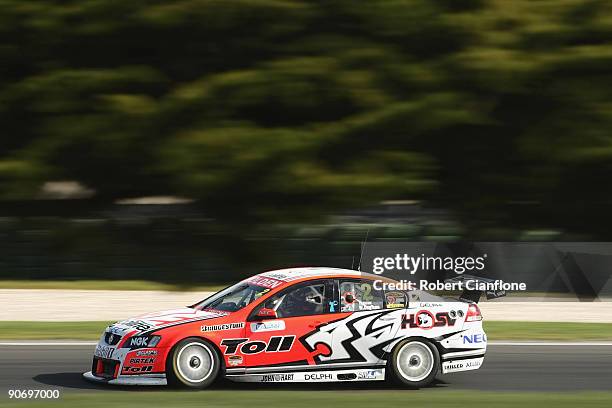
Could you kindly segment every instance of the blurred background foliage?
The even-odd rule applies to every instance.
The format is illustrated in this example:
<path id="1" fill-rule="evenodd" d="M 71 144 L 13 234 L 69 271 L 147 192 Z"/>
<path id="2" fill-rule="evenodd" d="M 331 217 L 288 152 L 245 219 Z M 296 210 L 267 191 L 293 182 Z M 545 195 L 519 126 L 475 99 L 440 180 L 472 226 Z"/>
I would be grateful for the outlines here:
<path id="1" fill-rule="evenodd" d="M 612 189 L 608 188 L 612 165 L 612 3 L 604 0 L 380 0 L 358 1 L 230 0 L 45 0 L 0 0 L 0 208 L 3 214 L 3 253 L 15 262 L 24 231 L 45 231 L 47 239 L 29 238 L 24 254 L 69 252 L 96 259 L 121 247 L 127 258 L 136 252 L 167 251 L 169 268 L 185 257 L 194 271 L 199 270 L 198 251 L 208 251 L 207 258 L 238 258 L 252 266 L 271 262 L 261 254 L 282 252 L 277 245 L 309 228 L 350 231 L 352 222 L 383 225 L 379 239 L 423 239 L 431 236 L 485 240 L 528 239 L 531 231 L 551 231 L 552 237 L 610 240 Z M 193 201 L 170 211 L 117 208 L 119 200 L 149 196 L 181 197 Z M 390 217 L 354 215 L 390 200 L 418 202 L 418 216 L 402 208 Z M 44 191 L 49 182 L 72 181 L 82 190 L 78 199 L 60 200 Z M 133 236 L 122 225 L 128 213 L 147 220 L 148 226 Z M 95 230 L 71 232 L 76 219 L 94 218 Z M 51 277 L 65 272 L 71 260 L 61 259 Z M 168 237 L 151 246 L 145 243 L 159 234 Z M 360 228 L 351 241 L 359 242 L 368 228 Z M 318 238 L 336 242 L 334 236 L 319 232 Z M 157 225 L 159 220 L 170 220 L 171 229 Z M 46 222 L 40 218 L 61 214 L 61 218 Z M 431 233 L 434 223 L 445 231 Z M 289 255 L 287 263 L 303 259 Z M 433 215 L 425 209 L 441 209 Z"/>

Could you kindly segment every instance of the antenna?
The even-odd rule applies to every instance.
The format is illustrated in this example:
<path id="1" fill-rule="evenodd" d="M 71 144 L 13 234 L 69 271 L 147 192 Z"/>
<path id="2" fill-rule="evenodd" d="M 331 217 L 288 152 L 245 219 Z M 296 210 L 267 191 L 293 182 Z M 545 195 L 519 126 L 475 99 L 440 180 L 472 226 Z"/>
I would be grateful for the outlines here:
<path id="1" fill-rule="evenodd" d="M 366 232 L 365 238 L 363 242 L 362 241 L 361 249 L 360 258 L 357 271 L 361 271 L 361 264 L 364 252 L 365 252 L 365 245 L 367 242 L 367 240 L 369 232 L 369 227 L 368 230 Z"/>

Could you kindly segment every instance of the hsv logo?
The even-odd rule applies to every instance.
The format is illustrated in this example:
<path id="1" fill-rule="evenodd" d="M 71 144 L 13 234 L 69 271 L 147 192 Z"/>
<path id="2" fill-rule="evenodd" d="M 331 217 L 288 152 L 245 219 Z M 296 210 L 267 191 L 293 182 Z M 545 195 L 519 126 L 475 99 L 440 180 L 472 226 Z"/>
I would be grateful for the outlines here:
<path id="1" fill-rule="evenodd" d="M 290 350 L 295 339 L 295 336 L 273 336 L 267 343 L 263 341 L 251 341 L 247 338 L 229 339 L 223 339 L 220 344 L 226 347 L 224 354 L 236 354 L 239 346 L 241 354 L 255 354 L 266 351 L 266 353 L 273 352 L 286 352 Z"/>
<path id="2" fill-rule="evenodd" d="M 432 312 L 426 310 L 422 310 L 414 314 L 410 314 L 407 318 L 404 314 L 402 322 L 402 330 L 407 327 L 413 328 L 430 329 L 435 327 L 452 326 L 456 323 L 456 318 L 450 317 L 448 312 L 439 312 L 434 315 Z"/>

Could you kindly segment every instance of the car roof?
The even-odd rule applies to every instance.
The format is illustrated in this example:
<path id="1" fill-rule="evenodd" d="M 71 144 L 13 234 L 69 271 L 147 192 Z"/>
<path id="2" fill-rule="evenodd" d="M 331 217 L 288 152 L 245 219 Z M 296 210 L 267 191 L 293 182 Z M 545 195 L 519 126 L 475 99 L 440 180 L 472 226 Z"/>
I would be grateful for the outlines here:
<path id="1" fill-rule="evenodd" d="M 291 268 L 269 271 L 258 274 L 257 277 L 270 278 L 286 282 L 291 282 L 301 280 L 308 280 L 316 278 L 343 277 L 347 277 L 364 278 L 384 280 L 386 281 L 391 279 L 376 275 L 364 272 L 340 268 L 324 267 L 294 267 L 296 268 Z"/>

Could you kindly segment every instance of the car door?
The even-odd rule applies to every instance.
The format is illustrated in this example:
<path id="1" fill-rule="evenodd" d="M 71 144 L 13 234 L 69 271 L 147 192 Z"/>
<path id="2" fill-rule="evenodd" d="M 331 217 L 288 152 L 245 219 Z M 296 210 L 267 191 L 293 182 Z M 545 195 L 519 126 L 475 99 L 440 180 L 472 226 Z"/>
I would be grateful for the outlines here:
<path id="1" fill-rule="evenodd" d="M 350 366 L 356 366 L 363 365 L 374 366 L 382 364 L 386 356 L 386 348 L 395 338 L 401 325 L 401 314 L 399 300 L 395 300 L 387 306 L 387 298 L 382 290 L 376 289 L 373 281 L 368 279 L 347 278 L 338 280 L 337 287 L 339 298 L 338 313 L 342 318 L 326 326 L 324 330 L 333 334 L 330 354 L 318 356 L 319 364 Z M 310 337 L 306 341 L 316 341 L 319 339 Z"/>
<path id="2" fill-rule="evenodd" d="M 335 295 L 333 279 L 318 279 L 295 284 L 273 296 L 254 308 L 253 312 L 249 315 L 245 329 L 245 336 L 246 340 L 237 351 L 242 359 L 244 365 L 249 373 L 249 368 L 259 368 L 269 366 L 314 365 L 316 356 L 322 353 L 329 353 L 329 345 L 322 343 L 312 347 L 302 340 L 310 334 L 317 331 L 336 317 L 338 301 Z M 263 318 L 259 315 L 263 308 L 270 318 Z"/>

